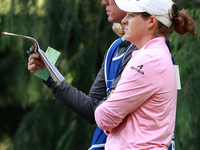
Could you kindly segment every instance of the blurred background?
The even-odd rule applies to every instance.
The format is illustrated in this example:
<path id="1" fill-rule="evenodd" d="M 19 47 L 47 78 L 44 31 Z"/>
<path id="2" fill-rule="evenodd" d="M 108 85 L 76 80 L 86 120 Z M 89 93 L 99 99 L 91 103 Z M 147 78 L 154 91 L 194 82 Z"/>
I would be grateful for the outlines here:
<path id="1" fill-rule="evenodd" d="M 31 47 L 33 43 L 26 39 L 4 35 L 0 34 L 0 150 L 85 150 L 89 148 L 96 125 L 90 125 L 70 110 L 62 105 L 59 101 L 54 98 L 50 91 L 43 83 L 40 78 L 33 75 L 27 70 L 28 56 L 26 52 Z M 118 37 L 112 30 L 112 23 L 107 22 L 107 16 L 100 0 L 0 0 L 0 31 L 10 32 L 34 37 L 40 43 L 40 48 L 46 51 L 48 45 L 62 53 L 56 65 L 67 81 L 80 90 L 87 94 L 101 66 L 104 54 L 112 42 Z M 169 37 L 172 47 L 172 53 L 176 62 L 179 66 L 180 72 L 182 89 L 178 91 L 178 97 L 175 142 L 175 150 L 199 150 L 200 144 L 200 25 L 200 0 L 175 0 L 180 11 L 182 8 L 189 9 L 188 13 L 196 20 L 196 28 L 197 34 L 180 36 L 174 32 Z"/>

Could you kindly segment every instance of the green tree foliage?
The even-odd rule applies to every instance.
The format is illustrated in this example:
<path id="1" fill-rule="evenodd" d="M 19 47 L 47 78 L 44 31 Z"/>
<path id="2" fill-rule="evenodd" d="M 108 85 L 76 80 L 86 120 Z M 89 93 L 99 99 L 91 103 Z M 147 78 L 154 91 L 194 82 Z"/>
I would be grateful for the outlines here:
<path id="1" fill-rule="evenodd" d="M 59 150 L 68 149 L 87 149 L 90 145 L 95 126 L 89 125 L 75 114 L 58 102 L 52 95 L 49 89 L 47 89 L 40 79 L 31 74 L 27 69 L 27 62 L 28 56 L 25 52 L 32 46 L 31 42 L 25 39 L 13 37 L 1 34 L 0 39 L 0 68 L 1 72 L 0 99 L 0 110 L 2 123 L 0 124 L 1 134 L 1 141 L 10 141 L 9 145 L 9 149 L 29 150 L 34 149 L 46 150 L 53 149 Z M 112 32 L 111 28 L 112 24 L 107 21 L 107 16 L 104 11 L 104 7 L 101 5 L 101 1 L 88 0 L 84 1 L 80 0 L 71 1 L 67 0 L 27 0 L 5 0 L 0 2 L 1 11 L 0 12 L 0 29 L 3 31 L 32 36 L 40 42 L 40 47 L 45 51 L 49 45 L 62 53 L 56 65 L 63 75 L 65 76 L 66 80 L 83 92 L 87 94 L 101 65 L 104 53 L 111 43 L 117 36 Z M 10 115 L 5 114 L 7 111 Z"/>
<path id="2" fill-rule="evenodd" d="M 197 35 L 187 35 L 181 36 L 174 32 L 172 34 L 170 37 L 170 40 L 173 47 L 173 54 L 175 58 L 176 62 L 179 66 L 181 79 L 182 89 L 178 93 L 177 108 L 176 131 L 176 149 L 181 150 L 185 149 L 194 150 L 199 149 L 200 144 L 199 142 L 200 136 L 199 132 L 200 126 L 200 100 L 199 102 L 200 96 L 199 92 L 200 90 L 200 71 L 199 73 L 200 65 L 200 50 L 199 52 L 200 45 L 199 41 L 200 37 L 200 28 L 199 24 L 200 20 L 199 13 L 200 15 L 200 9 L 194 9 L 188 12 L 196 21 L 196 27 Z"/>
<path id="3" fill-rule="evenodd" d="M 49 89 L 43 83 L 40 79 L 30 73 L 27 69 L 28 56 L 25 52 L 32 46 L 31 42 L 25 39 L 13 37 L 5 35 L 0 35 L 0 70 L 1 74 L 0 83 L 0 114 L 1 119 L 0 128 L 0 149 L 19 150 L 65 150 L 63 149 L 72 150 L 88 149 L 90 145 L 95 126 L 89 125 L 73 112 L 65 107 L 57 100 L 52 95 Z M 0 0 L 0 30 L 3 31 L 32 36 L 37 39 L 40 44 L 41 49 L 45 50 L 49 45 L 62 53 L 56 65 L 67 81 L 80 90 L 87 94 L 91 86 L 101 65 L 104 53 L 117 36 L 111 29 L 112 24 L 107 21 L 107 16 L 100 1 L 92 0 L 36 0 Z M 180 36 L 174 32 L 169 38 L 172 45 L 174 58 L 179 66 L 180 70 L 182 88 L 178 93 L 177 119 L 176 122 L 176 149 L 181 150 L 188 149 L 195 150 L 200 147 L 198 140 L 200 137 L 199 131 L 200 127 L 199 97 L 200 85 L 200 75 L 199 71 L 200 67 L 199 37 L 200 31 L 198 24 L 200 23 L 199 11 L 199 3 L 193 1 L 177 0 L 177 3 L 180 8 L 184 7 L 190 9 L 189 13 L 194 17 L 197 23 L 197 35 L 194 36 L 190 35 Z"/>

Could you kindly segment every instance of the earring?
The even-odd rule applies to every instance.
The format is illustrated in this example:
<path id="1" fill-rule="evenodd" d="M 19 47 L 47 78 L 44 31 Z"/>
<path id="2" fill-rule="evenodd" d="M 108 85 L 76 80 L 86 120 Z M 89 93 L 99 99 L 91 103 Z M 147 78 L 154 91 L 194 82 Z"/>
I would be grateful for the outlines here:
<path id="1" fill-rule="evenodd" d="M 148 25 L 148 28 L 150 28 L 150 25 Z"/>

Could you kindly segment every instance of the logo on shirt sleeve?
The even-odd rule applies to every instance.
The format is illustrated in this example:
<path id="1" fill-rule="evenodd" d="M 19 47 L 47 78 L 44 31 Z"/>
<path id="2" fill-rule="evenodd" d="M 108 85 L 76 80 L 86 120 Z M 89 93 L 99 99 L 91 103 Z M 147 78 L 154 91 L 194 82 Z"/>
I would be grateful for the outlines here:
<path id="1" fill-rule="evenodd" d="M 144 75 L 144 73 L 141 69 L 143 68 L 143 65 L 138 65 L 140 66 L 134 67 L 132 65 L 131 69 L 132 69 L 143 75 Z"/>

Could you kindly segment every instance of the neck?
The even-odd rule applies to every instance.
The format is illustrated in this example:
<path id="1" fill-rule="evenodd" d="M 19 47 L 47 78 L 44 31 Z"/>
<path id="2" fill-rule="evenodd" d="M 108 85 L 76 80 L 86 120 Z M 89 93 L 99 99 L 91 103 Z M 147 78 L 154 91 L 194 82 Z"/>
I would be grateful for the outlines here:
<path id="1" fill-rule="evenodd" d="M 139 50 L 144 46 L 146 45 L 146 43 L 154 38 L 153 36 L 146 36 L 141 39 L 136 43 L 135 44 Z"/>

